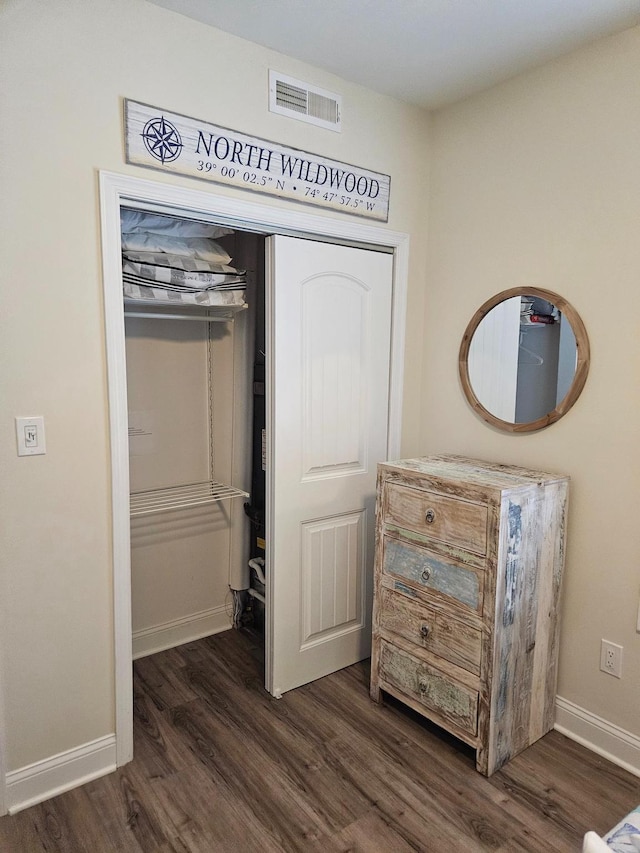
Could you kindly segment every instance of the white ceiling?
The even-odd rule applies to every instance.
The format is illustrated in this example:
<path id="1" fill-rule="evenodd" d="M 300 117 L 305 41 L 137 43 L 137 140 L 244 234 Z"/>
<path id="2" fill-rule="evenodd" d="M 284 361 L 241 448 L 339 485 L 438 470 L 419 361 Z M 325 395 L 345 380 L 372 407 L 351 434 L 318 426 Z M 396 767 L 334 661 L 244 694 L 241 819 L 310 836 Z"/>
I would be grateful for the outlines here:
<path id="1" fill-rule="evenodd" d="M 640 24 L 640 0 L 151 0 L 151 2 L 326 70 L 374 90 L 430 109 L 458 100 L 601 37 Z"/>

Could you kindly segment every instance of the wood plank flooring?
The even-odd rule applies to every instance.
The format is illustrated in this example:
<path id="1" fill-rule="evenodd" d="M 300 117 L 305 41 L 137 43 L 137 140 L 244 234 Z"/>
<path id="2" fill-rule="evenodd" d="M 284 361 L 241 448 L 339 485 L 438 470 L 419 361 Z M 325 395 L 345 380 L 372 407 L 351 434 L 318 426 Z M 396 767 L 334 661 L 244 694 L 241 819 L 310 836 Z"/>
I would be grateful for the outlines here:
<path id="1" fill-rule="evenodd" d="M 203 853 L 297 851 L 319 853 L 427 851 L 431 853 L 526 853 L 577 853 L 587 828 L 603 833 L 640 801 L 640 780 L 553 731 L 487 780 L 475 771 L 473 751 L 390 700 L 379 707 L 368 698 L 368 664 L 358 664 L 273 700 L 263 689 L 260 648 L 246 634 L 230 631 L 135 662 L 134 761 L 115 773 L 12 816 L 0 818 L 1 853 L 113 853 Z"/>

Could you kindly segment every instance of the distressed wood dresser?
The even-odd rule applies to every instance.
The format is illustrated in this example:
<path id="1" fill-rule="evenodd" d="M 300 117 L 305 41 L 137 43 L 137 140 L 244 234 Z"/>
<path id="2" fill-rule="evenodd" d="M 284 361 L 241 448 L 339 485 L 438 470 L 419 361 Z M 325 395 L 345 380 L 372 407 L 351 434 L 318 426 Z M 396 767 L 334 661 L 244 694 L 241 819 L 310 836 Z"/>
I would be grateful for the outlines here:
<path id="1" fill-rule="evenodd" d="M 378 465 L 377 514 L 371 698 L 379 703 L 383 690 L 476 749 L 476 769 L 487 776 L 554 727 L 559 621 L 559 600 L 564 559 L 564 533 L 569 479 L 563 476 L 453 456 L 433 456 Z"/>

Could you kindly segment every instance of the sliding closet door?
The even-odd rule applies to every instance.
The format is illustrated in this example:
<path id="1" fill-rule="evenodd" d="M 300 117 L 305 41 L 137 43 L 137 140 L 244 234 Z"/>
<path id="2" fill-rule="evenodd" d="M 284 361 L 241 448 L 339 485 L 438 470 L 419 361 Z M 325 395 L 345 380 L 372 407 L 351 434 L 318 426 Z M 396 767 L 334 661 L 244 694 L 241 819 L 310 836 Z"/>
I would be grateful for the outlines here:
<path id="1" fill-rule="evenodd" d="M 267 308 L 269 335 L 267 350 L 269 382 L 267 564 L 268 600 L 267 689 L 275 696 L 367 657 L 370 651 L 376 464 L 387 455 L 392 274 L 392 255 L 276 235 L 268 239 L 269 301 Z"/>

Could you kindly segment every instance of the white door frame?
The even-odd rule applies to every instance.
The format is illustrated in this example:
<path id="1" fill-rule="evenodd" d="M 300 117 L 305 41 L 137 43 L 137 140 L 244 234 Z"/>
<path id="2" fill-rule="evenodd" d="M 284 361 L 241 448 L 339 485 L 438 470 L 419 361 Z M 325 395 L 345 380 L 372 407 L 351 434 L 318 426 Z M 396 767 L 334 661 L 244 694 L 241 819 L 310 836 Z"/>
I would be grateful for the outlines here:
<path id="1" fill-rule="evenodd" d="M 333 239 L 364 245 L 389 247 L 394 253 L 388 446 L 388 458 L 397 457 L 400 451 L 406 304 L 408 277 L 409 238 L 406 234 L 346 217 L 336 218 L 303 213 L 297 205 L 279 208 L 252 201 L 246 201 L 205 191 L 108 172 L 99 172 L 103 265 L 103 275 L 111 455 L 113 548 L 113 577 L 116 759 L 118 767 L 130 761 L 133 755 L 133 702 L 131 667 L 132 661 L 130 524 L 129 513 L 129 469 L 125 341 L 121 265 L 120 206 L 126 204 L 168 212 L 189 211 L 201 217 L 242 230 L 252 229 L 274 233 Z M 269 662 L 270 649 L 267 645 L 266 655 Z"/>

